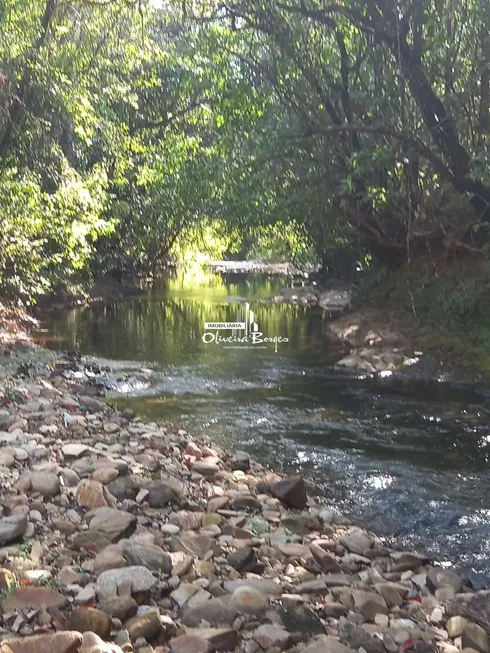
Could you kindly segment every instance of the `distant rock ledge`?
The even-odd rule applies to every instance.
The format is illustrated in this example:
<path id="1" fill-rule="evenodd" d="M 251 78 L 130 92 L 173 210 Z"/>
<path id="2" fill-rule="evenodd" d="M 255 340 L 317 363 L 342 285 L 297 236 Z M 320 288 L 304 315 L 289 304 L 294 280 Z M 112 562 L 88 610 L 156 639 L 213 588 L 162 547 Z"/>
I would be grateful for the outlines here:
<path id="1" fill-rule="evenodd" d="M 289 262 L 282 262 L 278 263 L 258 261 L 210 261 L 207 265 L 215 272 L 219 273 L 238 274 L 254 274 L 252 273 L 262 274 L 292 276 L 302 276 L 306 277 L 315 271 L 316 267 L 312 265 L 307 266 L 303 269 L 298 268 L 293 264 Z"/>
<path id="2" fill-rule="evenodd" d="M 283 288 L 278 296 L 272 299 L 277 303 L 284 303 L 306 305 L 317 305 L 331 314 L 332 317 L 339 316 L 349 309 L 352 301 L 352 293 L 349 287 L 344 287 L 332 288 L 323 290 L 314 285 L 299 286 L 288 288 Z"/>

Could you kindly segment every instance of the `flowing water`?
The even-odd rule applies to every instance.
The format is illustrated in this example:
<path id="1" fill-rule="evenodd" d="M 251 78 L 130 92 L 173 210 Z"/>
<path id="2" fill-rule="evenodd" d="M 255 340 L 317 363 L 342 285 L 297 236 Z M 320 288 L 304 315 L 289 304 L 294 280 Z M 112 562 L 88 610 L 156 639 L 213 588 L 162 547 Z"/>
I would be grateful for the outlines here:
<path id="1" fill-rule="evenodd" d="M 285 280 L 256 276 L 230 277 L 202 274 L 177 276 L 143 296 L 105 305 L 92 305 L 51 318 L 45 325 L 51 342 L 63 341 L 67 348 L 75 348 L 113 367 L 119 380 L 113 394 L 121 405 L 130 405 L 143 415 L 180 425 L 194 434 L 206 434 L 221 445 L 248 451 L 265 465 L 302 472 L 325 501 L 364 525 L 407 546 L 427 552 L 438 561 L 463 568 L 478 585 L 490 577 L 490 408 L 484 400 L 469 393 L 428 391 L 426 387 L 402 393 L 372 387 L 366 380 L 349 379 L 332 370 L 332 363 L 340 357 L 339 346 L 324 336 L 327 317 L 319 309 L 287 306 L 264 301 L 278 292 Z M 204 322 L 235 321 L 248 300 L 260 332 L 269 337 L 278 336 L 289 341 L 261 348 L 203 342 Z"/>

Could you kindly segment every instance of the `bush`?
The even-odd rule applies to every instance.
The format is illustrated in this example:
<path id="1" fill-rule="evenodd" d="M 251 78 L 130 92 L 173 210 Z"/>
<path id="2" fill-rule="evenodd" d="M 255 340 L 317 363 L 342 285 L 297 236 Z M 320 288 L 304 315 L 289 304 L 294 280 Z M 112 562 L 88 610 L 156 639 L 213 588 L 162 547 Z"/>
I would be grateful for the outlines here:
<path id="1" fill-rule="evenodd" d="M 54 193 L 48 193 L 43 190 L 39 178 L 29 170 L 20 173 L 13 167 L 0 172 L 0 211 L 2 227 L 0 233 L 0 293 L 5 297 L 27 300 L 50 289 L 58 280 L 65 280 L 76 271 L 83 270 L 93 249 L 93 244 L 99 235 L 110 230 L 111 226 L 103 217 L 105 202 L 106 177 L 103 170 L 95 169 L 84 178 L 66 165 L 60 185 Z"/>

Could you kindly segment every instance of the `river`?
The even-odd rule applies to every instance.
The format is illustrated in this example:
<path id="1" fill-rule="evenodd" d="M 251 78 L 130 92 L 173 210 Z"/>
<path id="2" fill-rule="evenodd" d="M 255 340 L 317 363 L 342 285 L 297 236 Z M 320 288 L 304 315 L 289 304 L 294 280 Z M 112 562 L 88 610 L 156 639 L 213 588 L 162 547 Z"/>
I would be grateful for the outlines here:
<path id="1" fill-rule="evenodd" d="M 134 407 L 140 414 L 178 424 L 195 434 L 206 434 L 224 447 L 248 450 L 258 460 L 272 467 L 301 472 L 325 502 L 381 535 L 431 555 L 435 560 L 464 569 L 478 586 L 490 579 L 490 413 L 488 404 L 476 396 L 462 394 L 458 391 L 428 393 L 426 388 L 403 394 L 371 387 L 365 380 L 349 379 L 332 370 L 332 363 L 339 358 L 339 346 L 324 336 L 327 317 L 320 309 L 278 305 L 264 300 L 278 293 L 285 279 L 262 276 L 225 277 L 203 271 L 177 275 L 140 297 L 102 305 L 95 304 L 51 317 L 43 324 L 50 337 L 47 344 L 57 341 L 114 368 L 119 381 L 111 400 Z M 261 347 L 232 343 L 202 342 L 206 322 L 242 321 L 245 299 L 249 302 L 258 330 L 266 337 L 279 337 L 288 341 Z M 224 338 L 233 332 L 219 332 Z"/>

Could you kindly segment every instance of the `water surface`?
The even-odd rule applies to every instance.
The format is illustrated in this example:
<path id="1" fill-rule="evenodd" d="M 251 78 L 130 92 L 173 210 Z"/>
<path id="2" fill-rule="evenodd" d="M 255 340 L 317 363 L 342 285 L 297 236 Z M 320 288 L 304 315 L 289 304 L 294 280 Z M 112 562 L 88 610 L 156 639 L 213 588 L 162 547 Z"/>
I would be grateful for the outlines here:
<path id="1" fill-rule="evenodd" d="M 245 449 L 265 464 L 303 473 L 328 503 L 381 534 L 432 555 L 435 559 L 490 578 L 490 477 L 488 457 L 490 450 L 490 416 L 488 407 L 480 398 L 459 392 L 428 392 L 426 387 L 404 394 L 375 388 L 364 380 L 347 379 L 331 368 L 341 354 L 339 346 L 324 336 L 327 316 L 316 308 L 292 307 L 263 301 L 276 294 L 286 281 L 262 276 L 228 277 L 203 273 L 174 277 L 143 296 L 106 305 L 93 305 L 51 318 L 45 325 L 51 337 L 113 366 L 121 381 L 117 388 L 124 402 L 146 416 L 179 424 L 196 434 L 205 434 L 226 447 Z M 202 342 L 205 322 L 235 321 L 245 299 L 249 302 L 259 329 L 266 335 L 289 339 L 275 348 L 231 348 Z"/>

